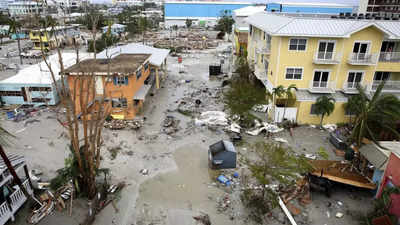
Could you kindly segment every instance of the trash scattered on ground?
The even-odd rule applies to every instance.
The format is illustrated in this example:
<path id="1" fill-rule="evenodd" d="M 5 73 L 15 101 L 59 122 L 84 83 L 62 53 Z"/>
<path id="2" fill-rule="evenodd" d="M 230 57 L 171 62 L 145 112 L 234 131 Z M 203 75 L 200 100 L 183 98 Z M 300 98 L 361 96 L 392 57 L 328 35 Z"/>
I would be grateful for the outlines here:
<path id="1" fill-rule="evenodd" d="M 223 175 L 221 175 L 217 177 L 217 181 L 218 181 L 223 184 L 227 186 L 230 186 L 231 184 L 230 180 L 226 177 Z"/>
<path id="2" fill-rule="evenodd" d="M 194 216 L 193 219 L 196 219 L 194 220 L 198 221 L 204 225 L 211 225 L 211 223 L 209 215 L 207 214 L 202 213 L 202 215 L 198 216 Z"/>
<path id="3" fill-rule="evenodd" d="M 227 126 L 228 124 L 228 120 L 226 114 L 226 113 L 219 111 L 206 111 L 208 112 L 203 112 L 198 119 L 195 119 L 195 123 L 197 126 L 201 126 L 205 125 L 210 126 Z"/>
<path id="4" fill-rule="evenodd" d="M 218 203 L 217 207 L 217 211 L 220 213 L 225 212 L 230 206 L 231 202 L 228 194 L 225 194 L 220 200 Z"/>
<path id="5" fill-rule="evenodd" d="M 274 138 L 275 141 L 282 143 L 288 143 L 288 141 L 282 138 Z"/>
<path id="6" fill-rule="evenodd" d="M 28 124 L 39 123 L 40 123 L 40 120 L 36 119 L 31 119 L 33 120 L 29 120 L 25 121 L 24 127 L 25 125 L 25 128 Z"/>
<path id="7" fill-rule="evenodd" d="M 308 154 L 303 155 L 306 157 L 304 158 L 306 158 L 314 160 L 317 158 L 316 155 L 308 153 Z"/>
<path id="8" fill-rule="evenodd" d="M 240 133 L 241 128 L 239 124 L 238 126 L 238 124 L 234 122 L 234 123 L 231 124 L 230 127 L 229 131 L 237 133 Z"/>
<path id="9" fill-rule="evenodd" d="M 245 133 L 252 135 L 252 136 L 256 136 L 260 134 L 262 132 L 276 133 L 280 132 L 284 130 L 284 128 L 280 128 L 276 125 L 267 123 L 268 122 L 265 122 L 261 123 L 256 123 L 255 129 L 248 131 Z"/>
<path id="10" fill-rule="evenodd" d="M 180 120 L 177 119 L 173 116 L 168 115 L 164 120 L 162 123 L 162 131 L 166 134 L 170 135 L 177 132 L 179 130 L 179 126 Z"/>
<path id="11" fill-rule="evenodd" d="M 144 121 L 140 119 L 136 119 L 134 120 L 117 120 L 105 121 L 104 126 L 106 128 L 108 128 L 112 130 L 119 130 L 123 129 L 128 128 L 136 130 L 143 126 L 144 122 Z"/>
<path id="12" fill-rule="evenodd" d="M 178 101 L 177 111 L 188 115 L 199 114 L 204 111 L 216 111 L 224 109 L 219 105 L 221 104 L 216 104 L 221 101 L 222 95 L 222 88 L 215 88 L 211 89 L 204 85 L 200 87 L 191 87 L 191 90 L 185 92 L 183 97 Z"/>
<path id="13" fill-rule="evenodd" d="M 256 112 L 260 112 L 265 113 L 268 109 L 268 105 L 256 105 L 251 109 Z"/>
<path id="14" fill-rule="evenodd" d="M 142 169 L 138 172 L 145 176 L 146 175 L 150 174 L 149 173 L 149 170 L 147 169 Z"/>
<path id="15" fill-rule="evenodd" d="M 337 129 L 337 125 L 335 124 L 327 124 L 322 126 L 324 129 L 330 131 L 328 132 L 332 132 L 336 130 Z"/>
<path id="16" fill-rule="evenodd" d="M 345 215 L 343 213 L 339 212 L 337 213 L 336 214 L 336 218 L 341 218 Z"/>

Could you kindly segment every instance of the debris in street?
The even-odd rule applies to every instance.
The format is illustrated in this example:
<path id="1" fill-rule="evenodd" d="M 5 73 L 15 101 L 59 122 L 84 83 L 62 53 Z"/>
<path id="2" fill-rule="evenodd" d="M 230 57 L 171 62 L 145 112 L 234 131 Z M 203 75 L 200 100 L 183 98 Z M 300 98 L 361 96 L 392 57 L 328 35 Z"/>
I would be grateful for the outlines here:
<path id="1" fill-rule="evenodd" d="M 119 130 L 123 129 L 128 128 L 136 130 L 142 127 L 144 123 L 144 121 L 140 119 L 130 120 L 113 120 L 115 119 L 108 121 L 104 122 L 104 127 L 113 130 Z"/>
<path id="2" fill-rule="evenodd" d="M 284 128 L 280 128 L 277 126 L 273 124 L 270 124 L 266 122 L 262 122 L 264 123 L 256 123 L 255 129 L 248 131 L 245 133 L 252 135 L 252 136 L 256 136 L 260 134 L 261 132 L 265 131 L 271 133 L 276 133 L 280 132 L 284 130 Z"/>
<path id="3" fill-rule="evenodd" d="M 236 150 L 232 142 L 222 140 L 209 146 L 208 156 L 209 162 L 209 166 L 213 169 L 227 169 L 236 168 L 237 154 Z"/>
<path id="4" fill-rule="evenodd" d="M 177 119 L 173 116 L 168 115 L 164 120 L 162 123 L 162 131 L 166 134 L 170 135 L 177 132 L 179 130 L 179 126 L 180 120 Z"/>
<path id="5" fill-rule="evenodd" d="M 202 215 L 198 216 L 194 216 L 193 219 L 195 219 L 195 220 L 200 222 L 204 225 L 211 225 L 211 223 L 209 215 L 207 214 L 202 213 Z"/>
<path id="6" fill-rule="evenodd" d="M 317 158 L 316 155 L 309 153 L 308 153 L 304 155 L 304 157 L 310 159 L 315 160 Z"/>
<path id="7" fill-rule="evenodd" d="M 145 176 L 149 174 L 149 173 L 148 169 L 142 169 L 138 172 Z"/>
<path id="8" fill-rule="evenodd" d="M 335 124 L 325 124 L 327 125 L 323 125 L 322 127 L 330 132 L 332 132 L 336 130 L 337 129 L 337 125 Z"/>
<path id="9" fill-rule="evenodd" d="M 336 213 L 336 218 L 342 218 L 344 214 L 340 212 Z"/>
<path id="10" fill-rule="evenodd" d="M 265 113 L 268 109 L 268 105 L 256 105 L 251 109 L 256 112 L 260 112 Z"/>
<path id="11" fill-rule="evenodd" d="M 285 139 L 281 138 L 274 138 L 275 141 L 282 143 L 287 143 L 289 142 Z"/>
<path id="12" fill-rule="evenodd" d="M 38 122 L 39 124 L 40 120 L 34 119 L 31 120 L 29 120 L 25 121 L 24 127 L 25 125 L 25 128 L 28 124 L 32 124 Z"/>
<path id="13" fill-rule="evenodd" d="M 231 202 L 228 194 L 225 194 L 220 200 L 218 203 L 217 208 L 218 212 L 221 213 L 227 211 L 227 210 L 230 206 Z"/>
<path id="14" fill-rule="evenodd" d="M 203 112 L 198 119 L 195 119 L 195 123 L 197 126 L 201 126 L 205 125 L 210 126 L 227 126 L 228 124 L 228 120 L 226 114 L 226 113 L 218 111 L 206 111 L 208 112 Z"/>
<path id="15" fill-rule="evenodd" d="M 222 175 L 221 175 L 217 177 L 217 181 L 218 181 L 223 184 L 227 186 L 230 186 L 231 182 L 230 181 L 226 176 Z"/>
<path id="16" fill-rule="evenodd" d="M 234 122 L 234 123 L 231 124 L 230 127 L 229 131 L 236 133 L 240 133 L 241 128 L 239 124 L 238 126 L 238 124 Z"/>

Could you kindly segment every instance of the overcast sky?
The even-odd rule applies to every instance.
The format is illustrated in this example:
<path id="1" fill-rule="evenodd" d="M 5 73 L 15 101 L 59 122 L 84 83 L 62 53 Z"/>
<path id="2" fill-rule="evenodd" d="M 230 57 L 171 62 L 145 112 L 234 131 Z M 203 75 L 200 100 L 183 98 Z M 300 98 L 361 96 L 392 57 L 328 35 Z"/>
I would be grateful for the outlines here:
<path id="1" fill-rule="evenodd" d="M 265 0 L 235 0 L 233 1 L 238 1 L 255 2 L 259 3 L 266 2 L 280 2 L 278 1 L 285 2 L 314 2 L 333 3 L 339 3 L 353 5 L 358 5 L 359 1 L 360 0 Z M 91 0 L 92 2 L 97 3 L 111 3 L 111 0 Z"/>

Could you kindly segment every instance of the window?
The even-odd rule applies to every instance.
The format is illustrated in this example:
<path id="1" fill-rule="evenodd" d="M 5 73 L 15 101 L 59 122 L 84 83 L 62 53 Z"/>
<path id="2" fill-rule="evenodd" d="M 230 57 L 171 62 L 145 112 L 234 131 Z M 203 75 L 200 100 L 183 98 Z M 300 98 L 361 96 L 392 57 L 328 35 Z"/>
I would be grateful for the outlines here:
<path id="1" fill-rule="evenodd" d="M 317 105 L 313 104 L 311 106 L 310 114 L 313 115 L 318 115 L 318 113 L 316 111 L 316 106 Z"/>
<path id="2" fill-rule="evenodd" d="M 140 68 L 136 73 L 137 80 L 139 80 L 142 75 L 142 71 Z"/>
<path id="3" fill-rule="evenodd" d="M 149 67 L 149 64 L 147 62 L 144 66 L 144 71 L 147 71 Z"/>
<path id="4" fill-rule="evenodd" d="M 390 72 L 383 72 L 377 71 L 379 72 L 375 72 L 374 81 L 381 81 L 388 80 L 390 77 Z"/>
<path id="5" fill-rule="evenodd" d="M 22 92 L 20 91 L 0 91 L 0 96 L 22 96 Z"/>
<path id="6" fill-rule="evenodd" d="M 35 91 L 46 92 L 50 92 L 52 90 L 51 87 L 29 87 L 29 91 Z"/>
<path id="7" fill-rule="evenodd" d="M 253 30 L 252 24 L 251 26 L 250 24 L 249 30 L 250 36 L 252 36 Z"/>
<path id="8" fill-rule="evenodd" d="M 317 87 L 316 88 L 320 87 L 324 88 L 328 87 L 329 75 L 330 72 L 328 71 L 315 71 L 314 74 L 313 83 L 313 87 Z"/>
<path id="9" fill-rule="evenodd" d="M 287 79 L 300 80 L 302 79 L 302 75 L 303 69 L 301 68 L 287 68 L 286 70 L 286 74 L 285 78 Z"/>
<path id="10" fill-rule="evenodd" d="M 266 40 L 266 34 L 267 33 L 263 32 L 263 40 Z"/>
<path id="11" fill-rule="evenodd" d="M 350 88 L 357 88 L 358 84 L 361 82 L 363 74 L 363 72 L 349 72 L 347 82 L 347 87 Z"/>
<path id="12" fill-rule="evenodd" d="M 318 59 L 326 60 L 330 60 L 333 58 L 333 54 L 335 46 L 335 42 L 333 41 L 321 41 L 319 42 L 318 55 Z"/>
<path id="13" fill-rule="evenodd" d="M 125 98 L 120 98 L 118 99 L 112 99 L 112 107 L 115 108 L 127 108 L 127 99 Z"/>
<path id="14" fill-rule="evenodd" d="M 289 42 L 289 50 L 300 51 L 305 51 L 306 49 L 306 47 L 307 39 L 290 39 Z"/>
<path id="15" fill-rule="evenodd" d="M 115 76 L 114 79 L 114 85 L 128 85 L 128 76 Z"/>
<path id="16" fill-rule="evenodd" d="M 33 98 L 31 99 L 33 103 L 44 103 L 49 102 L 52 100 L 49 98 Z"/>

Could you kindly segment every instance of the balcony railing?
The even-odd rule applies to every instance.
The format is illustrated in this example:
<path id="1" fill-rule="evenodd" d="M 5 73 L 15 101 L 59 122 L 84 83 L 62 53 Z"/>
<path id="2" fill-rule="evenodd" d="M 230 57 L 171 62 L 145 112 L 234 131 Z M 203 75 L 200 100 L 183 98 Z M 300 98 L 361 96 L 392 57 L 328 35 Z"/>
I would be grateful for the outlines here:
<path id="1" fill-rule="evenodd" d="M 347 94 L 357 94 L 358 92 L 357 87 L 359 86 L 363 86 L 364 84 L 360 82 L 344 82 L 343 87 L 343 92 Z"/>
<path id="2" fill-rule="evenodd" d="M 376 65 L 378 60 L 378 54 L 374 54 L 358 53 L 350 53 L 348 60 L 348 63 L 352 65 Z"/>
<path id="3" fill-rule="evenodd" d="M 256 42 L 256 49 L 257 53 L 262 54 L 270 54 L 271 50 L 270 48 L 271 46 L 269 42 L 268 44 L 265 40 L 263 41 L 259 40 L 257 41 Z"/>
<path id="4" fill-rule="evenodd" d="M 321 81 L 315 81 L 311 80 L 310 82 L 309 91 L 312 93 L 334 93 L 336 88 L 336 83 L 333 81 L 325 81 L 327 82 Z"/>
<path id="5" fill-rule="evenodd" d="M 339 64 L 341 60 L 342 56 L 342 54 L 341 52 L 335 53 L 337 52 L 316 52 L 313 61 L 315 64 Z"/>
<path id="6" fill-rule="evenodd" d="M 17 211 L 23 204 L 27 199 L 27 198 L 24 194 L 21 189 L 17 189 L 15 192 L 10 195 L 11 204 L 10 205 L 13 213 Z"/>
<path id="7" fill-rule="evenodd" d="M 5 224 L 13 215 L 8 204 L 6 203 L 8 202 L 3 202 L 0 206 L 0 224 Z"/>
<path id="8" fill-rule="evenodd" d="M 383 87 L 382 91 L 387 92 L 400 92 L 400 81 L 394 81 L 388 80 L 390 81 L 385 81 L 384 87 Z M 371 86 L 371 90 L 374 91 L 378 88 L 378 86 L 384 81 L 373 81 L 372 85 Z"/>
<path id="9" fill-rule="evenodd" d="M 379 61 L 384 62 L 400 62 L 400 52 L 381 52 L 379 57 Z"/>

